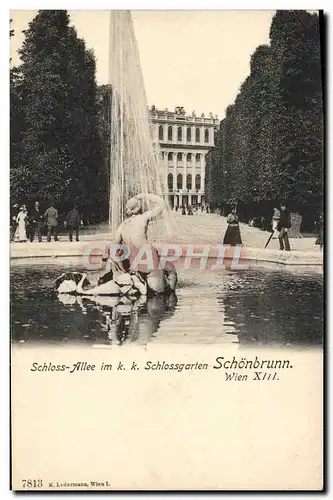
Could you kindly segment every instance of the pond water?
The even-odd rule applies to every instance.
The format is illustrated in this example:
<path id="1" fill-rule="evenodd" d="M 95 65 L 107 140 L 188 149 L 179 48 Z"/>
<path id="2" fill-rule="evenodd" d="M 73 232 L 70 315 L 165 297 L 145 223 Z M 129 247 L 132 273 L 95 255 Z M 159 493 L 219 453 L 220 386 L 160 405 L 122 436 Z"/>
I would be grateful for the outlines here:
<path id="1" fill-rule="evenodd" d="M 83 298 L 68 295 L 58 296 L 53 289 L 54 280 L 66 270 L 86 271 L 77 260 L 68 259 L 58 262 L 32 259 L 13 262 L 11 269 L 11 337 L 13 343 L 48 343 L 67 344 L 79 343 L 108 345 L 134 342 L 140 344 L 154 343 L 231 344 L 293 346 L 321 345 L 323 334 L 323 276 L 319 274 L 293 273 L 289 271 L 276 271 L 263 269 L 206 271 L 198 270 L 179 270 L 179 283 L 175 294 L 169 297 L 155 297 L 147 301 L 139 299 L 133 302 L 110 297 Z"/>

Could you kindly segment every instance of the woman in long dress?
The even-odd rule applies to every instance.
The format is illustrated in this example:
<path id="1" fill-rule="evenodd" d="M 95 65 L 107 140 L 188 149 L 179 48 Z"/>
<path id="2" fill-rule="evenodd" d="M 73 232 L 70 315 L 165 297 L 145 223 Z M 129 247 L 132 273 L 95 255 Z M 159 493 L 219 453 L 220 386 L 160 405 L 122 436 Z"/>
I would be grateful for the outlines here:
<path id="1" fill-rule="evenodd" d="M 280 218 L 280 211 L 276 208 L 274 208 L 272 220 L 272 227 L 273 235 L 273 239 L 278 239 L 279 233 L 278 229 L 277 229 Z"/>
<path id="2" fill-rule="evenodd" d="M 236 209 L 233 209 L 229 215 L 228 214 L 227 220 L 228 226 L 224 237 L 223 244 L 232 246 L 241 245 L 242 245 L 242 243 L 239 226 L 239 221 L 238 217 L 236 213 Z"/>
<path id="3" fill-rule="evenodd" d="M 17 224 L 17 228 L 15 237 L 15 241 L 21 242 L 25 242 L 27 241 L 27 237 L 26 230 L 28 218 L 26 205 L 22 205 L 16 219 Z"/>
<path id="4" fill-rule="evenodd" d="M 320 245 L 320 249 L 324 248 L 323 247 L 324 241 L 324 236 L 323 232 L 324 228 L 323 213 L 322 211 L 319 218 L 319 222 L 317 224 L 317 232 L 318 230 L 317 238 L 315 242 L 316 245 Z"/>

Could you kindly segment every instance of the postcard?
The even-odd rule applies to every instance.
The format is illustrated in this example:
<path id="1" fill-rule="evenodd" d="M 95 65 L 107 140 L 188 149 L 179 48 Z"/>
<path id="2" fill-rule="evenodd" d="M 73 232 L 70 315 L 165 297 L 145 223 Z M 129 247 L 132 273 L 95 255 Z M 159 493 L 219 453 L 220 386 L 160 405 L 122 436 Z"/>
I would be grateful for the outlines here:
<path id="1" fill-rule="evenodd" d="M 14 10 L 10 14 L 10 307 L 11 385 L 11 488 L 15 491 L 321 491 L 324 487 L 323 438 L 324 206 L 323 12 L 293 10 L 183 11 Z"/>

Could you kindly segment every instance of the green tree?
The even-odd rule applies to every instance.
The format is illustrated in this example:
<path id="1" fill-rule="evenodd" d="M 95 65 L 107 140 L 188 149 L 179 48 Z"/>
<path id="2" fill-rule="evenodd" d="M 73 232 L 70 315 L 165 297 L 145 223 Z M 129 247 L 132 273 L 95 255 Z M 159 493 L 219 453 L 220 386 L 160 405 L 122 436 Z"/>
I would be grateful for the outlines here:
<path id="1" fill-rule="evenodd" d="M 223 159 L 221 147 L 221 136 L 218 132 L 215 135 L 215 148 L 212 148 L 206 155 L 205 189 L 206 197 L 213 206 L 223 203 L 223 188 L 224 190 L 223 182 L 223 178 L 222 159 Z"/>
<path id="2" fill-rule="evenodd" d="M 11 193 L 12 203 L 19 202 L 26 189 L 28 186 L 26 182 L 26 174 L 25 170 L 21 168 L 20 158 L 22 141 L 24 128 L 24 119 L 22 107 L 22 94 L 20 73 L 16 67 L 11 67 L 10 70 L 10 154 L 12 170 L 11 183 L 12 188 Z M 10 39 L 15 35 L 14 29 L 10 29 Z"/>
<path id="3" fill-rule="evenodd" d="M 98 173 L 98 196 L 101 203 L 100 209 L 102 217 L 107 218 L 109 206 L 110 176 L 110 154 L 111 146 L 110 142 L 111 134 L 111 117 L 110 113 L 111 109 L 112 89 L 110 85 L 100 85 L 97 90 L 98 112 L 98 126 L 100 149 L 100 161 L 99 163 L 100 167 Z"/>
<path id="4" fill-rule="evenodd" d="M 279 177 L 279 188 L 278 195 L 299 206 L 317 201 L 321 198 L 323 190 L 322 162 L 323 138 L 322 91 L 321 72 L 320 41 L 318 16 L 310 14 L 304 11 L 277 11 L 272 23 L 270 35 L 272 48 L 277 54 L 282 53 L 280 57 L 279 104 L 276 117 L 277 139 L 278 150 L 277 155 L 277 169 Z"/>
<path id="5" fill-rule="evenodd" d="M 91 214 L 96 205 L 96 191 L 99 155 L 99 144 L 94 56 L 91 51 L 87 51 L 83 40 L 79 39 L 74 28 L 70 26 L 67 11 L 61 10 L 41 10 L 29 25 L 20 53 L 22 63 L 18 68 L 20 80 L 21 109 L 24 117 L 24 130 L 22 136 L 20 162 L 11 165 L 11 188 L 14 193 L 25 194 L 24 201 L 29 202 L 36 198 L 43 199 L 52 198 L 66 210 L 73 199 Z"/>
<path id="6" fill-rule="evenodd" d="M 246 212 L 269 210 L 277 200 L 285 199 L 291 208 L 304 212 L 310 207 L 313 215 L 320 205 L 323 192 L 323 114 L 319 23 L 318 16 L 302 11 L 277 11 L 272 21 L 270 32 L 270 45 L 259 46 L 251 57 L 251 73 L 242 84 L 234 104 L 228 107 L 216 139 L 216 148 L 207 155 L 208 170 L 207 185 L 208 201 L 219 200 L 229 203 L 240 203 Z"/>

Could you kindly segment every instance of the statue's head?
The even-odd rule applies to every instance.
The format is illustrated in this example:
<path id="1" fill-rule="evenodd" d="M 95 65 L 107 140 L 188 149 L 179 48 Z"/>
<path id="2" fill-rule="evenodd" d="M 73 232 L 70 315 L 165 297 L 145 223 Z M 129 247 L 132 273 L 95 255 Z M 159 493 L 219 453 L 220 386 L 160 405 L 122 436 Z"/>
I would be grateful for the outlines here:
<path id="1" fill-rule="evenodd" d="M 128 217 L 134 215 L 136 215 L 142 212 L 142 209 L 141 202 L 139 199 L 135 198 L 131 198 L 126 204 L 126 214 Z"/>

